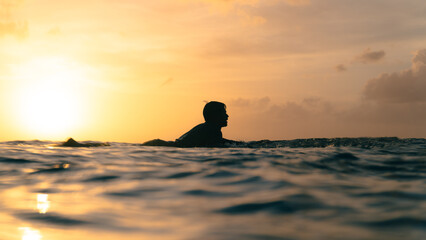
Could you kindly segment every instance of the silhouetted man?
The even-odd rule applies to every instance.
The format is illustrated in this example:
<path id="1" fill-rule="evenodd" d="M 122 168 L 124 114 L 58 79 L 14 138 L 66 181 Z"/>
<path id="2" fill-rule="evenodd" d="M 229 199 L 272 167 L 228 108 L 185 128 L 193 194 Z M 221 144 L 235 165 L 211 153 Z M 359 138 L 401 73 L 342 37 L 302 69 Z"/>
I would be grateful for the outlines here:
<path id="1" fill-rule="evenodd" d="M 222 136 L 221 128 L 227 126 L 228 117 L 226 110 L 226 105 L 220 102 L 212 101 L 206 104 L 203 110 L 203 114 L 205 122 L 196 126 L 175 141 L 176 146 L 187 147 L 217 147 L 224 146 L 225 143 L 232 143 L 233 141 L 225 139 Z"/>

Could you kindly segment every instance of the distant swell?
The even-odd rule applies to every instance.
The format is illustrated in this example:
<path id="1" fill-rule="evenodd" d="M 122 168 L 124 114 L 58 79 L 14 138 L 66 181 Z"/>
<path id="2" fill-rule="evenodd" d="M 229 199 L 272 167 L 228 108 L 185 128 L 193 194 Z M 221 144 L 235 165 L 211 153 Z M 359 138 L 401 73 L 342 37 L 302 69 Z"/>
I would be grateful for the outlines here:
<path id="1" fill-rule="evenodd" d="M 235 144 L 236 147 L 263 148 L 276 148 L 280 147 L 301 148 L 313 148 L 336 147 L 357 147 L 364 148 L 387 147 L 406 145 L 421 144 L 426 144 L 426 139 L 418 139 L 414 138 L 402 139 L 395 137 L 383 137 L 375 138 L 363 137 L 361 138 L 314 138 L 306 139 L 284 140 L 270 141 L 272 140 L 266 140 L 247 142 L 242 142 L 239 144 Z"/>
<path id="2" fill-rule="evenodd" d="M 224 147 L 249 148 L 279 148 L 283 147 L 296 148 L 313 148 L 336 147 L 346 147 L 371 148 L 382 148 L 413 145 L 426 144 L 426 139 L 420 138 L 412 138 L 402 139 L 395 137 L 362 137 L 358 138 L 313 138 L 305 139 L 283 140 L 276 140 L 244 141 L 234 142 L 234 143 L 225 145 Z M 156 146 L 173 147 L 175 146 L 174 142 L 166 141 L 160 139 L 156 139 L 145 143 L 141 145 L 146 146 Z"/>

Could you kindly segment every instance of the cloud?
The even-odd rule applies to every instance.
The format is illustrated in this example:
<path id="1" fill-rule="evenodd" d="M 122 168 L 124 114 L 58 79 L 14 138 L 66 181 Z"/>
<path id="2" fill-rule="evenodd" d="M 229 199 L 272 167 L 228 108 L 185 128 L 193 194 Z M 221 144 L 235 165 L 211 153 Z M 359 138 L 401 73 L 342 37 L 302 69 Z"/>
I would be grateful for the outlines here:
<path id="1" fill-rule="evenodd" d="M 229 110 L 231 131 L 230 133 L 231 137 L 243 139 L 263 139 L 267 138 L 274 139 L 283 139 L 309 137 L 318 136 L 325 136 L 327 131 L 333 134 L 329 129 L 333 129 L 329 126 L 337 124 L 333 120 L 334 116 L 333 112 L 335 111 L 329 103 L 318 98 L 307 98 L 300 102 L 289 101 L 284 103 L 272 103 L 269 97 L 259 99 L 244 99 L 240 98 L 229 102 Z M 233 137 L 233 130 L 236 133 Z M 243 137 L 240 133 L 244 133 Z"/>
<path id="2" fill-rule="evenodd" d="M 244 25 L 258 26 L 264 24 L 266 21 L 266 19 L 260 16 L 255 16 L 251 15 L 246 11 L 240 9 L 240 10 L 237 11 L 238 17 L 239 15 L 242 21 Z"/>
<path id="3" fill-rule="evenodd" d="M 250 8 L 258 8 L 266 3 L 271 4 L 267 1 L 255 0 L 192 0 L 198 2 L 203 2 L 210 5 L 215 9 L 225 13 L 234 12 L 238 16 L 239 16 L 244 25 L 257 26 L 264 24 L 267 20 L 264 16 L 254 15 L 247 10 Z M 304 6 L 310 4 L 310 0 L 280 0 L 288 5 L 295 6 Z M 276 5 L 279 1 L 271 3 Z"/>
<path id="4" fill-rule="evenodd" d="M 15 36 L 16 37 L 22 39 L 26 38 L 28 35 L 28 24 L 25 22 L 20 23 L 12 22 L 5 22 L 1 23 L 0 21 L 0 37 L 3 37 L 7 35 Z"/>
<path id="5" fill-rule="evenodd" d="M 213 7 L 213 8 L 222 12 L 229 12 L 233 10 L 238 9 L 242 7 L 249 6 L 253 7 L 259 4 L 259 0 L 192 0 L 192 2 L 202 2 L 207 4 Z"/>
<path id="6" fill-rule="evenodd" d="M 308 5 L 312 2 L 309 0 L 285 0 L 286 3 L 293 6 L 301 6 Z"/>
<path id="7" fill-rule="evenodd" d="M 170 84 L 174 81 L 174 79 L 170 77 L 171 78 L 169 78 L 161 84 L 161 87 L 163 87 Z"/>
<path id="8" fill-rule="evenodd" d="M 258 26 L 263 24 L 267 21 L 264 17 L 252 14 L 247 10 L 251 7 L 252 8 L 257 6 L 260 0 L 229 0 L 225 1 L 209 0 L 201 0 L 213 6 L 214 8 L 226 13 L 231 12 L 235 13 L 240 18 L 241 22 L 245 25 L 254 26 Z"/>
<path id="9" fill-rule="evenodd" d="M 347 71 L 347 67 L 343 64 L 339 64 L 335 66 L 335 70 L 339 72 L 342 72 Z"/>
<path id="10" fill-rule="evenodd" d="M 378 104 L 368 101 L 361 101 L 345 107 L 336 102 L 332 102 L 319 98 L 307 98 L 301 101 L 290 101 L 282 103 L 276 103 L 268 102 L 259 107 L 259 99 L 240 99 L 229 101 L 229 110 L 230 120 L 229 129 L 225 129 L 226 137 L 230 138 L 250 140 L 271 139 L 287 139 L 321 137 L 374 137 L 387 136 L 410 137 L 423 137 L 426 133 L 426 103 L 402 104 Z"/>
<path id="11" fill-rule="evenodd" d="M 249 109 L 254 109 L 256 110 L 268 108 L 271 101 L 269 97 L 262 97 L 264 98 L 254 99 L 249 99 L 239 98 L 231 100 L 229 104 L 233 106 L 238 108 Z"/>
<path id="12" fill-rule="evenodd" d="M 377 51 L 373 51 L 369 48 L 368 48 L 364 50 L 363 53 L 355 58 L 355 62 L 368 63 L 372 63 L 377 62 L 383 59 L 385 55 L 385 51 L 381 50 Z"/>
<path id="13" fill-rule="evenodd" d="M 224 5 L 228 6 L 232 5 L 236 5 L 245 6 L 243 5 L 255 6 L 259 5 L 263 2 L 267 2 L 271 0 L 245 0 L 199 0 L 197 1 L 205 2 L 218 5 Z M 293 6 L 309 5 L 311 2 L 311 0 L 281 0 L 281 1 Z"/>
<path id="14" fill-rule="evenodd" d="M 61 35 L 62 33 L 61 29 L 58 27 L 53 27 L 55 28 L 51 28 L 47 33 L 49 35 L 54 36 Z"/>
<path id="15" fill-rule="evenodd" d="M 222 58 L 232 56 L 241 56 L 253 54 L 257 49 L 253 43 L 249 40 L 244 41 L 244 40 L 232 38 L 225 38 L 221 37 L 223 38 L 218 38 L 211 40 L 206 43 L 200 48 L 198 53 L 201 57 L 205 57 L 212 58 L 217 57 Z"/>
<path id="16" fill-rule="evenodd" d="M 420 71 L 422 67 L 423 68 L 424 68 L 426 64 L 426 49 L 421 49 L 423 50 L 418 50 L 415 54 L 415 55 L 412 61 L 413 65 L 413 70 L 416 71 Z"/>
<path id="17" fill-rule="evenodd" d="M 0 37 L 4 37 L 8 35 L 16 37 L 20 39 L 26 38 L 28 34 L 28 23 L 25 21 L 19 21 L 14 18 L 15 12 L 19 7 L 22 1 L 18 0 L 2 0 L 0 3 Z"/>
<path id="18" fill-rule="evenodd" d="M 364 89 L 363 93 L 366 99 L 379 102 L 398 103 L 403 103 L 426 102 L 426 49 L 424 49 L 416 52 L 416 53 L 412 61 L 412 68 L 392 73 L 391 74 L 385 73 L 368 81 Z"/>
<path id="19" fill-rule="evenodd" d="M 409 137 L 425 137 L 426 130 L 426 48 L 415 52 L 411 67 L 400 72 L 386 73 L 369 80 L 361 92 L 363 97 L 350 103 L 342 104 L 336 101 L 331 101 L 321 98 L 306 98 L 301 101 L 274 102 L 268 97 L 260 99 L 248 99 L 240 98 L 229 101 L 230 128 L 224 131 L 229 131 L 229 138 L 250 140 L 271 139 L 284 139 L 322 137 L 371 137 L 386 136 Z"/>

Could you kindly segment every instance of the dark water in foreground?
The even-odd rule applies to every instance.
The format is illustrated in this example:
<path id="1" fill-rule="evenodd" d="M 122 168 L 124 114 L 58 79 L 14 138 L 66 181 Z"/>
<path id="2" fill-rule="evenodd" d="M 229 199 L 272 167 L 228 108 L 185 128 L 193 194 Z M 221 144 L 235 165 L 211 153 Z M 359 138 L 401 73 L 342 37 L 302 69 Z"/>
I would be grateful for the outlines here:
<path id="1" fill-rule="evenodd" d="M 151 147 L 122 143 L 112 143 L 108 146 L 92 148 L 68 148 L 51 146 L 56 142 L 28 141 L 0 142 L 0 240 L 7 240 L 136 239 L 217 239 L 221 240 L 242 239 L 254 240 L 321 239 L 426 239 L 426 139 L 367 138 L 362 139 L 329 139 L 295 140 L 291 146 L 289 141 L 267 141 L 252 143 L 236 148 L 193 148 Z"/>

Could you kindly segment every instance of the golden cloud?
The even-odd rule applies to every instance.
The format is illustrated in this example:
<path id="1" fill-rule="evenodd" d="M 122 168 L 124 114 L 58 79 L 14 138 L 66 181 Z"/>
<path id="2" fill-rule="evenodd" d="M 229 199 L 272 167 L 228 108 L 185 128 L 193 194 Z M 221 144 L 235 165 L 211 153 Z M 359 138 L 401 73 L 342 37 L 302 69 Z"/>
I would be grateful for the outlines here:
<path id="1" fill-rule="evenodd" d="M 368 81 L 364 90 L 364 95 L 367 99 L 382 102 L 399 103 L 422 102 L 426 102 L 426 49 L 423 49 L 416 52 L 416 54 L 412 61 L 412 68 L 392 73 L 391 74 L 385 73 Z"/>
<path id="2" fill-rule="evenodd" d="M 5 37 L 3 36 L 9 35 L 14 36 L 18 38 L 23 38 L 27 37 L 28 33 L 28 25 L 27 21 L 18 20 L 15 15 L 23 1 L 21 0 L 0 0 L 0 37 Z"/>

